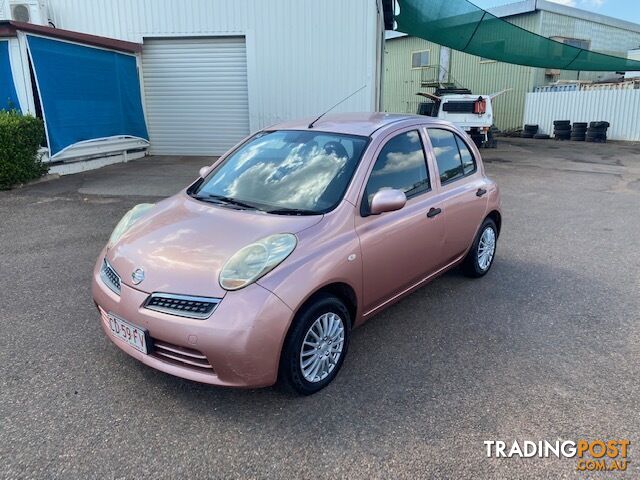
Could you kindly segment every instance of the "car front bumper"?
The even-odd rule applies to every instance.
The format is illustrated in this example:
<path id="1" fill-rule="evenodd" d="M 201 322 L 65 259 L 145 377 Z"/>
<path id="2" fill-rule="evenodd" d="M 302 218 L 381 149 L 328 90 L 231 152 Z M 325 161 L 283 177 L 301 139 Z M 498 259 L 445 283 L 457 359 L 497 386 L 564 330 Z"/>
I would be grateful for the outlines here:
<path id="1" fill-rule="evenodd" d="M 195 381 L 214 385 L 238 387 L 264 387 L 276 383 L 282 345 L 294 313 L 276 296 L 261 286 L 253 284 L 239 291 L 227 293 L 209 318 L 204 320 L 186 318 L 150 310 L 142 306 L 150 294 L 122 284 L 119 296 L 105 285 L 100 276 L 102 256 L 97 263 L 93 273 L 92 286 L 93 298 L 100 312 L 100 323 L 107 337 L 124 352 L 151 367 L 169 374 Z M 116 315 L 123 320 L 148 331 L 152 341 L 150 353 L 144 354 L 112 334 L 109 324 L 108 314 Z M 155 342 L 164 348 L 152 348 Z M 166 293 L 186 293 L 182 292 L 161 292 Z"/>

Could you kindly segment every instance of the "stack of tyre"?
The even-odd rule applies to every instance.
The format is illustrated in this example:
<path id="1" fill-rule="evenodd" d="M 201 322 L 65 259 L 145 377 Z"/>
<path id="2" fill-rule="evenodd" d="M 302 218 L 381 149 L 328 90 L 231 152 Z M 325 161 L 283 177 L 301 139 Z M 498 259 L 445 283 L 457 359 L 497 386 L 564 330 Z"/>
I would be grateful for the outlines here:
<path id="1" fill-rule="evenodd" d="M 589 127 L 586 131 L 586 142 L 606 143 L 607 137 L 607 130 L 610 125 L 609 122 L 603 121 L 597 121 L 593 122 L 590 122 Z"/>
<path id="2" fill-rule="evenodd" d="M 570 137 L 572 141 L 585 141 L 587 130 L 588 123 L 584 122 L 574 122 L 572 126 L 571 133 L 571 137 Z"/>
<path id="3" fill-rule="evenodd" d="M 557 120 L 553 122 L 554 128 L 554 138 L 557 140 L 569 140 L 571 136 L 571 124 L 570 120 Z"/>
<path id="4" fill-rule="evenodd" d="M 521 134 L 522 139 L 523 138 L 532 138 L 537 134 L 539 127 L 538 125 L 533 125 L 527 124 L 529 125 L 524 125 L 524 129 Z"/>

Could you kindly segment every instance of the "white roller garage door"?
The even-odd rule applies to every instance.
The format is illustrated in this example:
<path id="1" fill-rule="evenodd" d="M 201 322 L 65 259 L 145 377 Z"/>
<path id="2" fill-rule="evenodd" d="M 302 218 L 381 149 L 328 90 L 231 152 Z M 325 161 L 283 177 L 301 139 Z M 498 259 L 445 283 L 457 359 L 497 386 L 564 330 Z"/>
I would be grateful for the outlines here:
<path id="1" fill-rule="evenodd" d="M 245 39 L 241 37 L 222 37 L 218 38 L 156 39 L 145 40 L 143 52 L 143 70 L 146 112 L 151 145 L 150 150 L 152 154 L 167 155 L 220 155 L 249 133 L 249 120 Z"/>

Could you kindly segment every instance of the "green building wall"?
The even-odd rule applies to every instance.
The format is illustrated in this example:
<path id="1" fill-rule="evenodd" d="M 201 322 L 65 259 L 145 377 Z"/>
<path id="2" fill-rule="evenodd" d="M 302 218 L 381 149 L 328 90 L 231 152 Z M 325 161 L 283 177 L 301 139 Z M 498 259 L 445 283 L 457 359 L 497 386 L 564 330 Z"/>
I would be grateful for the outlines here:
<path id="1" fill-rule="evenodd" d="M 549 84 L 556 79 L 546 75 L 545 69 L 535 68 L 484 60 L 479 57 L 452 50 L 450 61 L 450 73 L 453 81 L 459 86 L 468 88 L 475 94 L 489 94 L 510 88 L 509 92 L 497 98 L 494 104 L 495 124 L 502 130 L 522 127 L 526 94 L 536 87 Z M 421 88 L 421 69 L 411 69 L 412 52 L 430 49 L 430 65 L 435 66 L 439 65 L 440 45 L 415 37 L 399 37 L 386 41 L 384 64 L 383 103 L 385 112 L 416 113 L 420 100 L 416 92 L 433 92 L 433 88 Z M 506 18 L 509 22 L 547 37 L 558 36 L 590 40 L 592 50 L 626 57 L 628 50 L 640 46 L 640 33 L 582 19 L 545 11 L 537 11 Z M 586 72 L 562 71 L 559 78 L 565 80 L 597 80 L 608 76 L 602 72 Z"/>

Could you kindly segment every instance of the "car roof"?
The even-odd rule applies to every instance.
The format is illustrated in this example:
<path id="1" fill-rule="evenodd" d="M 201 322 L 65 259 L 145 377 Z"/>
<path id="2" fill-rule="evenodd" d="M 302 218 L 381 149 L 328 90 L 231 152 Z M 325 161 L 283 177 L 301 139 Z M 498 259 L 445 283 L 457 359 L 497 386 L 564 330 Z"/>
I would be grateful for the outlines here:
<path id="1" fill-rule="evenodd" d="M 317 131 L 364 136 L 370 136 L 376 131 L 391 124 L 405 124 L 410 125 L 413 123 L 422 125 L 431 123 L 435 124 L 440 123 L 437 119 L 418 115 L 381 113 L 382 112 L 375 112 L 373 113 L 351 113 L 329 114 L 314 123 L 313 130 Z M 304 119 L 276 124 L 265 130 L 309 130 L 309 124 L 318 117 L 310 117 Z"/>

